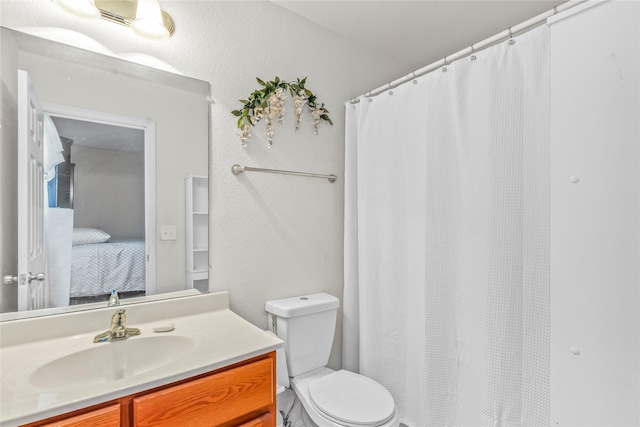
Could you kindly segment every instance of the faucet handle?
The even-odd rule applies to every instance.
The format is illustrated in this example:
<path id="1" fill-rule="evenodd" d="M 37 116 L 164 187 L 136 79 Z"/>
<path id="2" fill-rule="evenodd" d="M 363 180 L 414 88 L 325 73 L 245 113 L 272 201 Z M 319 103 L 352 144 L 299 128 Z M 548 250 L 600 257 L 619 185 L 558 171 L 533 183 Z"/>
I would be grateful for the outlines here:
<path id="1" fill-rule="evenodd" d="M 112 326 L 125 326 L 126 324 L 126 310 L 124 309 L 119 309 L 113 314 L 111 322 Z"/>

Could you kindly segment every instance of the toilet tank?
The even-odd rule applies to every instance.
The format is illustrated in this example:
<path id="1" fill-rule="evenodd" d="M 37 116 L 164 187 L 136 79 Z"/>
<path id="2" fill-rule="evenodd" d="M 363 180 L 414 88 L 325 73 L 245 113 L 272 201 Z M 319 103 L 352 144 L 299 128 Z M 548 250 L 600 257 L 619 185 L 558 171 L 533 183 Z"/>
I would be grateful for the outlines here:
<path id="1" fill-rule="evenodd" d="M 270 301 L 266 301 L 265 310 L 274 317 L 273 327 L 278 337 L 284 341 L 285 351 L 289 375 L 293 377 L 326 366 L 332 348 L 339 300 L 334 296 L 324 293 L 313 294 Z"/>

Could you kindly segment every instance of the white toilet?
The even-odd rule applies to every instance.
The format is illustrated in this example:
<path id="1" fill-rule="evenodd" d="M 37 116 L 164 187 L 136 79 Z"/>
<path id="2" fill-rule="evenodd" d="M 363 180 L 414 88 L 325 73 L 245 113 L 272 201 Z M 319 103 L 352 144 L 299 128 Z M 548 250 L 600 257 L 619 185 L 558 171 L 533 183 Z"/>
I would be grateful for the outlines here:
<path id="1" fill-rule="evenodd" d="M 344 370 L 335 371 L 325 367 L 328 361 L 333 341 L 339 300 L 325 292 L 310 295 L 267 301 L 265 308 L 271 317 L 270 325 L 279 338 L 283 340 L 286 359 L 286 365 L 292 388 L 301 402 L 308 417 L 319 427 L 399 427 L 398 411 L 391 395 L 382 385 L 367 377 Z"/>

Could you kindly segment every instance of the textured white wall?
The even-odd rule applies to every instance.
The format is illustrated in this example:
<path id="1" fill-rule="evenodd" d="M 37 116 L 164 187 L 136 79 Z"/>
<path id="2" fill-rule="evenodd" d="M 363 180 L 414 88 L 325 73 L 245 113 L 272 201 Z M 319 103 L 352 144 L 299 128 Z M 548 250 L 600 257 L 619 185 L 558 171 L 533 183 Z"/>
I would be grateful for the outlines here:
<path id="1" fill-rule="evenodd" d="M 598 4 L 551 25 L 551 237 L 551 424 L 567 426 L 590 425 L 624 426 L 640 425 L 640 167 L 640 84 L 639 77 L 640 37 L 640 2 L 619 1 Z"/>
<path id="2" fill-rule="evenodd" d="M 229 172 L 233 164 L 324 173 L 343 174 L 344 101 L 401 75 L 407 69 L 403 65 L 351 44 L 270 2 L 260 1 L 162 1 L 162 6 L 176 21 L 176 35 L 165 41 L 147 41 L 134 37 L 129 30 L 103 21 L 86 21 L 67 14 L 48 0 L 0 0 L 0 24 L 98 51 L 108 52 L 140 62 L 164 63 L 185 74 L 211 82 L 212 99 L 210 170 L 211 290 L 230 289 L 232 309 L 255 324 L 266 329 L 265 300 L 322 291 L 342 297 L 342 255 L 343 180 L 331 184 L 324 180 L 251 173 L 236 177 Z M 239 101 L 258 87 L 255 78 L 271 79 L 276 76 L 288 80 L 308 76 L 307 85 L 329 109 L 335 126 L 322 125 L 318 137 L 310 129 L 310 117 L 305 117 L 304 128 L 295 135 L 292 128 L 292 104 L 289 98 L 286 126 L 276 129 L 275 146 L 268 150 L 261 128 L 255 130 L 247 148 L 239 146 L 232 110 L 240 107 Z M 340 363 L 340 322 L 330 364 L 336 368 Z"/>
<path id="3" fill-rule="evenodd" d="M 342 175 L 344 166 L 344 101 L 400 74 L 400 65 L 358 48 L 267 2 L 222 3 L 211 7 L 210 12 L 227 17 L 211 26 L 212 38 L 218 42 L 210 49 L 212 65 L 219 74 L 212 82 L 213 104 L 211 182 L 211 281 L 213 289 L 230 289 L 232 308 L 257 325 L 266 328 L 265 300 L 323 291 L 342 298 L 343 280 L 343 179 L 332 184 L 325 180 L 255 173 L 233 176 L 229 169 L 234 164 Z M 288 104 L 287 125 L 277 129 L 273 148 L 267 149 L 261 126 L 255 130 L 247 148 L 239 147 L 235 129 L 235 120 L 228 112 L 240 106 L 238 101 L 257 88 L 256 76 L 267 80 L 277 76 L 288 80 L 308 76 L 307 85 L 326 105 L 336 126 L 322 125 L 318 137 L 310 130 L 310 117 L 304 117 L 303 128 L 294 135 L 292 124 L 292 103 Z M 340 315 L 330 365 L 339 367 L 341 350 L 341 319 Z M 225 56 L 224 48 L 236 54 Z"/>

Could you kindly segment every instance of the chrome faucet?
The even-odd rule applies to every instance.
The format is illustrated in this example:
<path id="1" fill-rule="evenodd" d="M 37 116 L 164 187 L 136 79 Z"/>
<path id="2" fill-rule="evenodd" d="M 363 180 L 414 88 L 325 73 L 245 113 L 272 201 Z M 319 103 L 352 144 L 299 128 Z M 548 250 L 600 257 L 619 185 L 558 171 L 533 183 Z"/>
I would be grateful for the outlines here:
<path id="1" fill-rule="evenodd" d="M 109 330 L 94 337 L 93 343 L 95 343 L 125 339 L 140 334 L 140 330 L 136 328 L 126 328 L 126 316 L 125 309 L 119 309 L 112 316 Z"/>
<path id="2" fill-rule="evenodd" d="M 110 297 L 108 301 L 108 307 L 121 305 L 120 304 L 120 302 L 118 294 L 116 290 L 112 290 L 111 293 Z"/>

